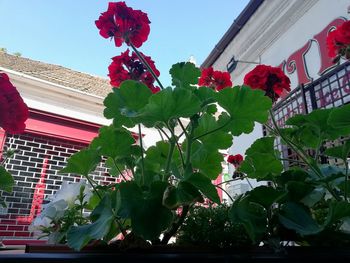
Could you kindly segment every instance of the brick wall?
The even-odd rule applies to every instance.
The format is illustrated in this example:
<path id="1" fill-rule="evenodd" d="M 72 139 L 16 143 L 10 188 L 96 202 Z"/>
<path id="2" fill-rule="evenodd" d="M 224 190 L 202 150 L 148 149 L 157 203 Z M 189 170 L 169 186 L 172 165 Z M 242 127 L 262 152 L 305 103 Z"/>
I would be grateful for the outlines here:
<path id="1" fill-rule="evenodd" d="M 12 159 L 7 160 L 5 167 L 13 176 L 16 183 L 12 193 L 1 193 L 8 207 L 0 209 L 0 239 L 12 240 L 15 239 L 37 239 L 28 230 L 28 226 L 40 211 L 41 205 L 47 202 L 47 198 L 55 193 L 60 187 L 63 181 L 77 182 L 82 178 L 78 175 L 58 174 L 58 171 L 66 165 L 67 158 L 80 149 L 86 146 L 85 144 L 48 137 L 28 134 L 20 135 L 7 135 L 4 147 L 18 150 Z M 92 175 L 94 180 L 102 184 L 106 184 L 115 182 L 120 179 L 108 176 L 108 171 L 101 163 Z M 33 198 L 35 194 L 40 192 L 43 198 Z"/>

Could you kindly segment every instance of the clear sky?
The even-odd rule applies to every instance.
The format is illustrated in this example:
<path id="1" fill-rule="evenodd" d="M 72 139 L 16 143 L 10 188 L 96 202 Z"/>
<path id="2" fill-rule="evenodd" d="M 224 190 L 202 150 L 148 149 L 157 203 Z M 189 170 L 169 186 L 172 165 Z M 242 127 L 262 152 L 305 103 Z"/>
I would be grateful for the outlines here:
<path id="1" fill-rule="evenodd" d="M 116 48 L 113 42 L 99 36 L 98 30 L 94 24 L 100 13 L 106 11 L 109 1 L 103 0 L 0 0 L 0 46 L 7 49 L 8 53 L 19 52 L 25 57 L 49 63 L 56 64 L 87 73 L 106 77 L 110 58 L 121 53 L 126 47 Z M 182 61 L 187 61 L 192 54 L 195 58 L 198 65 L 202 63 L 235 19 L 247 4 L 249 0 L 125 0 L 126 4 L 135 9 L 140 9 L 148 14 L 151 24 L 151 31 L 148 41 L 139 49 L 144 53 L 152 57 L 161 73 L 161 79 L 166 86 L 170 84 L 168 72 L 172 64 Z"/>

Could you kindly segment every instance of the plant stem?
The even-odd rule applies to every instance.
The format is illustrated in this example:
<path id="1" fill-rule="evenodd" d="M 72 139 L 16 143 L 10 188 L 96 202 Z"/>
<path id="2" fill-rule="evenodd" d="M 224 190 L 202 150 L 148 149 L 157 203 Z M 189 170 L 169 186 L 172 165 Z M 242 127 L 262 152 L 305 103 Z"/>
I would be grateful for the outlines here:
<path id="1" fill-rule="evenodd" d="M 175 147 L 175 142 L 173 138 L 170 142 L 170 147 L 168 153 L 166 164 L 165 172 L 165 176 L 169 177 L 168 176 L 170 169 L 171 161 L 172 157 Z M 168 178 L 166 178 L 164 176 L 163 181 L 164 181 Z"/>
<path id="2" fill-rule="evenodd" d="M 157 76 L 154 72 L 153 70 L 147 62 L 142 55 L 131 42 L 129 43 L 131 47 L 141 61 L 147 69 L 151 74 L 153 77 L 155 79 L 162 90 L 164 89 L 164 87 Z"/>
<path id="3" fill-rule="evenodd" d="M 294 143 L 290 140 L 285 137 L 281 132 L 274 118 L 272 110 L 269 111 L 272 122 L 275 129 L 276 135 L 277 135 L 294 151 L 304 163 L 307 164 L 310 169 L 321 179 L 323 176 L 319 169 L 317 165 L 316 166 L 308 161 L 307 155 L 306 154 L 302 148 Z M 338 201 L 340 201 L 340 197 L 336 195 L 333 190 L 328 183 L 325 186 L 326 188 L 334 198 Z"/>
<path id="4" fill-rule="evenodd" d="M 348 202 L 348 197 L 347 193 L 348 189 L 348 169 L 349 171 L 348 164 L 346 157 L 343 161 L 345 165 L 345 183 L 344 192 L 345 190 L 344 197 L 345 201 Z"/>
<path id="5" fill-rule="evenodd" d="M 179 228 L 183 223 L 189 211 L 189 205 L 184 205 L 182 211 L 181 215 L 178 219 L 177 222 L 174 222 L 169 230 L 170 231 L 165 232 L 163 238 L 161 242 L 161 244 L 167 244 L 171 237 L 176 233 Z"/>
<path id="6" fill-rule="evenodd" d="M 90 177 L 88 176 L 90 175 L 86 175 L 86 177 L 89 183 L 92 187 L 95 193 L 96 193 L 100 200 L 102 199 L 101 195 L 100 194 L 97 190 Z"/>
<path id="7" fill-rule="evenodd" d="M 142 180 L 142 184 L 144 184 L 144 153 L 142 137 L 141 128 L 141 124 L 138 124 L 138 129 L 139 139 L 141 151 L 141 166 Z"/>
<path id="8" fill-rule="evenodd" d="M 114 158 L 113 157 L 113 162 L 118 171 L 120 175 L 123 179 L 125 181 L 127 181 L 125 177 L 122 173 L 116 162 Z"/>
<path id="9" fill-rule="evenodd" d="M 227 191 L 220 186 L 218 185 L 213 185 L 216 187 L 220 189 L 225 193 L 226 193 L 226 194 L 230 199 L 233 203 L 234 201 L 234 200 Z"/>

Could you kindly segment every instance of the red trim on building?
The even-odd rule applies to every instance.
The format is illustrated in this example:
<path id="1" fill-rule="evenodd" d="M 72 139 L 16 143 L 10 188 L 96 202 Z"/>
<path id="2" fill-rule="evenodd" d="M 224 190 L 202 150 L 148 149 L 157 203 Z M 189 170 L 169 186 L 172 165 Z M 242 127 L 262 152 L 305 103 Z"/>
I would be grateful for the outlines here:
<path id="1" fill-rule="evenodd" d="M 6 132 L 2 129 L 0 127 L 0 160 L 2 157 L 2 153 L 6 138 Z"/>
<path id="2" fill-rule="evenodd" d="M 30 109 L 30 115 L 26 123 L 26 130 L 24 131 L 34 134 L 42 135 L 47 136 L 53 136 L 57 138 L 83 143 L 90 143 L 98 134 L 98 130 L 102 125 L 85 121 L 79 120 L 74 118 L 66 117 L 55 114 L 33 109 Z M 137 140 L 139 136 L 135 133 L 132 133 L 133 137 Z"/>
<path id="3" fill-rule="evenodd" d="M 30 115 L 26 123 L 26 132 L 43 135 L 50 136 L 54 136 L 57 138 L 84 143 L 89 143 L 93 138 L 97 136 L 98 131 L 101 126 L 97 124 L 79 120 L 73 118 L 65 117 L 54 114 L 32 109 L 30 109 Z"/>

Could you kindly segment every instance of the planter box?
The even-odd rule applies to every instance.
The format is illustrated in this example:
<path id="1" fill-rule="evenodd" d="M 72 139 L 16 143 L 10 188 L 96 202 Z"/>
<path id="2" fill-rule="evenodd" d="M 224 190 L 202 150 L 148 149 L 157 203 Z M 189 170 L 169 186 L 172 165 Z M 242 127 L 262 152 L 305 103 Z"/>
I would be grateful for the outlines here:
<path id="1" fill-rule="evenodd" d="M 288 247 L 279 253 L 275 253 L 270 249 L 265 248 L 221 250 L 183 249 L 163 247 L 164 248 L 134 249 L 126 252 L 117 252 L 107 248 L 96 250 L 89 248 L 80 252 L 74 252 L 67 250 L 60 246 L 56 247 L 57 251 L 53 252 L 53 247 L 50 248 L 46 246 L 47 252 L 39 252 L 38 248 L 33 249 L 32 253 L 12 254 L 8 254 L 2 255 L 0 252 L 0 262 L 28 262 L 32 263 L 45 262 L 49 263 L 64 262 L 100 262 L 98 263 L 117 262 L 154 263 L 183 263 L 187 262 L 192 263 L 198 262 L 203 263 L 226 263 L 230 262 L 235 263 L 246 262 L 312 262 L 343 263 L 350 259 L 350 248 L 336 248 L 322 247 L 318 248 L 310 247 Z"/>

